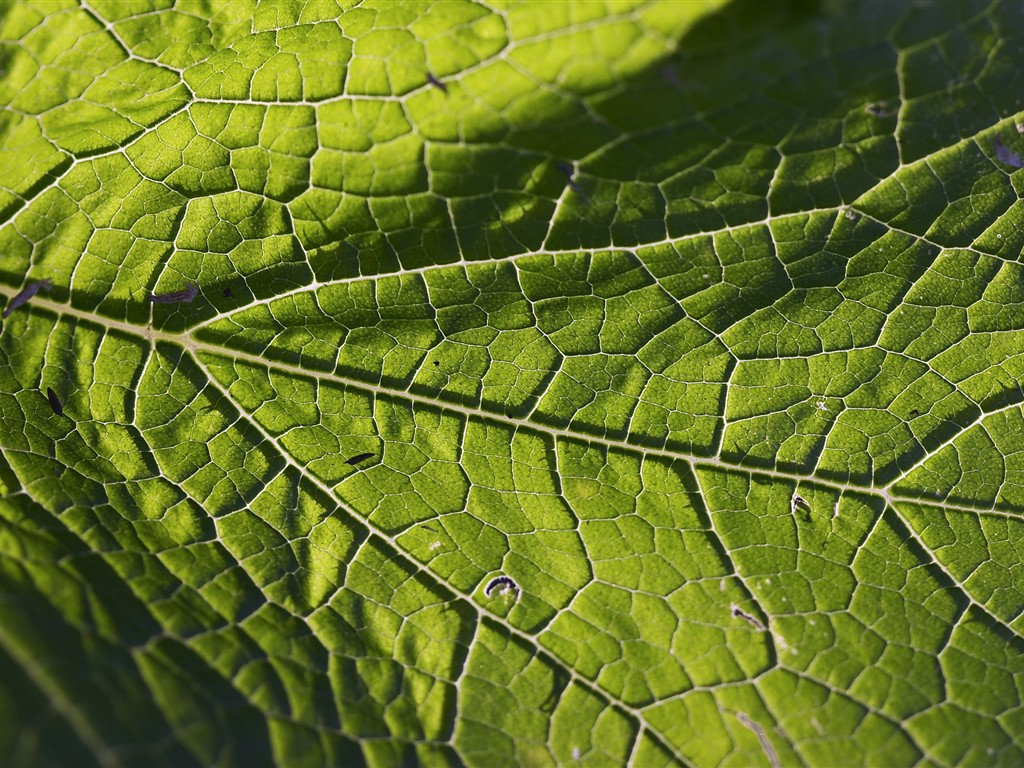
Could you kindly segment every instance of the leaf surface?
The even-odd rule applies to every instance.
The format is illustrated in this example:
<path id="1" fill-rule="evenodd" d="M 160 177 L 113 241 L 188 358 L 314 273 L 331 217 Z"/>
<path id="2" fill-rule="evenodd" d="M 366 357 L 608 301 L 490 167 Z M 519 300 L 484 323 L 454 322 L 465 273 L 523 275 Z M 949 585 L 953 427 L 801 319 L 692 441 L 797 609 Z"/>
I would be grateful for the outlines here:
<path id="1" fill-rule="evenodd" d="M 53 282 L 5 319 L 0 339 L 0 754 L 9 765 L 355 764 L 588 765 L 1019 764 L 1024 761 L 1022 342 L 1024 310 L 1018 127 L 1024 66 L 1019 7 L 1011 3 L 859 4 L 528 3 L 154 4 L 99 1 L 2 8 L 0 283 L 8 301 L 36 280 Z"/>

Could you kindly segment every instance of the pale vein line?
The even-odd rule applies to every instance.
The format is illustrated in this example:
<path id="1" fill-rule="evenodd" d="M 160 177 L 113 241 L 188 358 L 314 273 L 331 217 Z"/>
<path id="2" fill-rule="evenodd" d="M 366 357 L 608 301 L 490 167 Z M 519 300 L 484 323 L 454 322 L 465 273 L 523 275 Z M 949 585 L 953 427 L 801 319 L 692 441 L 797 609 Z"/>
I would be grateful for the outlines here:
<path id="1" fill-rule="evenodd" d="M 20 642 L 12 642 L 7 631 L 0 624 L 0 641 L 9 653 L 18 663 L 25 675 L 30 678 L 40 691 L 46 695 L 52 708 L 61 715 L 85 746 L 90 750 L 103 768 L 119 768 L 123 763 L 108 745 L 102 735 L 95 730 L 92 723 L 93 718 L 88 715 L 73 700 L 66 696 L 59 683 L 53 680 L 45 669 L 38 663 L 35 657 L 23 651 Z"/>
<path id="2" fill-rule="evenodd" d="M 885 487 L 844 482 L 814 475 L 757 466 L 745 466 L 698 453 L 649 447 L 576 431 L 533 422 L 521 417 L 506 416 L 500 412 L 444 401 L 379 384 L 374 384 L 326 371 L 311 371 L 298 365 L 263 357 L 258 354 L 197 341 L 189 334 L 183 335 L 141 327 L 125 321 L 106 319 L 97 320 L 94 314 L 37 295 L 31 306 L 47 309 L 56 314 L 69 316 L 95 325 L 152 341 L 160 340 L 181 346 L 191 351 L 227 357 L 259 366 L 277 369 L 306 379 L 316 378 L 387 397 L 403 399 L 429 408 L 458 414 L 473 419 L 482 419 L 576 442 L 588 442 L 618 450 L 627 450 L 671 460 L 683 460 L 693 468 L 706 467 L 740 471 L 792 482 L 811 481 L 823 487 L 863 495 L 874 494 L 889 498 Z M 909 496 L 906 498 L 921 501 L 918 497 Z"/>
<path id="3" fill-rule="evenodd" d="M 395 272 L 366 273 L 322 282 L 314 280 L 308 284 L 261 299 L 257 299 L 243 307 L 219 313 L 194 325 L 195 330 L 261 305 L 268 305 L 284 298 L 325 287 L 343 285 L 357 282 L 426 274 L 449 269 L 493 266 L 497 264 L 512 264 L 532 258 L 548 256 L 573 255 L 595 256 L 612 252 L 623 252 L 635 255 L 650 275 L 654 277 L 642 260 L 646 251 L 705 238 L 712 239 L 719 235 L 767 226 L 773 221 L 784 221 L 791 218 L 801 218 L 818 214 L 837 213 L 841 207 L 836 206 L 771 217 L 761 220 L 709 230 L 689 233 L 634 245 L 614 245 L 560 249 L 542 248 L 496 259 L 491 258 L 469 259 L 462 258 L 448 262 L 406 269 L 400 268 Z"/>
<path id="4" fill-rule="evenodd" d="M 537 649 L 537 655 L 548 657 L 560 667 L 567 670 L 571 680 L 630 715 L 641 725 L 647 723 L 642 712 L 628 705 L 583 676 L 543 646 L 537 638 L 509 623 L 504 617 L 489 611 L 472 599 L 472 594 L 462 591 L 419 562 L 400 545 L 395 538 L 379 530 L 364 516 L 345 505 L 335 492 L 315 475 L 295 462 L 271 434 L 248 413 L 245 418 L 251 426 L 261 434 L 268 444 L 276 447 L 285 461 L 335 503 L 350 516 L 365 526 L 369 537 L 374 537 L 383 541 L 408 565 L 417 571 L 444 585 L 446 589 L 466 603 L 478 616 L 480 621 L 491 621 L 502 627 L 508 634 L 516 637 Z M 190 358 L 206 376 L 211 386 L 217 389 L 230 402 L 234 402 L 198 356 L 194 354 Z M 338 591 L 345 589 L 345 585 L 340 585 Z"/>
<path id="5" fill-rule="evenodd" d="M 506 416 L 502 413 L 441 401 L 395 388 L 368 383 L 331 372 L 310 371 L 297 365 L 264 358 L 260 355 L 195 341 L 190 336 L 144 328 L 125 321 L 98 319 L 94 314 L 54 301 L 41 295 L 33 299 L 32 305 L 47 309 L 54 313 L 151 341 L 161 340 L 195 351 L 234 358 L 259 366 L 276 369 L 305 378 L 326 379 L 342 385 L 385 396 L 403 399 L 434 409 L 461 414 L 470 418 L 487 420 L 576 442 L 589 442 L 609 448 L 656 456 L 672 461 L 682 460 L 694 468 L 706 467 L 746 473 L 795 483 L 811 482 L 824 488 L 861 495 L 878 496 L 887 502 L 898 501 L 934 505 L 969 513 L 999 515 L 1016 519 L 1024 518 L 1024 512 L 1019 513 L 961 503 L 946 503 L 909 493 L 895 492 L 893 488 L 900 478 L 881 486 L 842 482 L 813 474 L 785 471 L 769 467 L 747 466 L 687 451 L 660 449 L 532 422 L 527 418 Z M 992 411 L 1012 410 L 1020 404 Z"/>

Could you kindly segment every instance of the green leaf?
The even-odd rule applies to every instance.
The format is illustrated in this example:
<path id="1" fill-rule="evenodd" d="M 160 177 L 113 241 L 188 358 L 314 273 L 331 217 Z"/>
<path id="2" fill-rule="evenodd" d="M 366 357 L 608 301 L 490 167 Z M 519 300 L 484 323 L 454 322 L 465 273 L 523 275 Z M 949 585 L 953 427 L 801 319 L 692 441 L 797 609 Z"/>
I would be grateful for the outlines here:
<path id="1" fill-rule="evenodd" d="M 7 765 L 643 765 L 1020 765 L 1024 760 L 1024 353 L 1024 281 L 1019 127 L 1024 54 L 1016 3 L 416 2 L 209 4 L 98 0 L 88 3 L 8 4 L 1 9 L 0 284 L 7 299 L 51 281 L 4 320 L 0 340 L 0 761 Z"/>

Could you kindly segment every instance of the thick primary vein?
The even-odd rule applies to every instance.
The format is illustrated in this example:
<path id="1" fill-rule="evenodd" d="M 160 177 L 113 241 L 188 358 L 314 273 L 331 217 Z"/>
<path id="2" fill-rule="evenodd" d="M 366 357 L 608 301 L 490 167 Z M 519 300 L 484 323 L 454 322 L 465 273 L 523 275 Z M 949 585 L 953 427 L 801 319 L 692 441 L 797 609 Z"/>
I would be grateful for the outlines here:
<path id="1" fill-rule="evenodd" d="M 204 352 L 269 367 L 303 377 L 331 381 L 365 391 L 398 398 L 470 417 L 523 428 L 559 439 L 570 439 L 667 459 L 685 461 L 692 467 L 706 466 L 773 478 L 793 483 L 809 482 L 841 492 L 884 496 L 885 486 L 846 483 L 810 474 L 758 467 L 747 467 L 697 453 L 648 447 L 533 422 L 520 417 L 508 416 L 479 407 L 469 407 L 459 403 L 442 401 L 396 388 L 366 382 L 332 372 L 311 371 L 300 366 L 262 357 L 257 354 L 195 340 L 191 334 L 178 334 L 141 327 L 124 321 L 97 319 L 95 315 L 43 297 L 35 297 L 33 305 L 61 315 L 66 315 L 154 342 L 160 340 L 179 345 L 192 352 Z"/>
<path id="2" fill-rule="evenodd" d="M 536 649 L 538 656 L 546 657 L 567 671 L 572 681 L 580 685 L 599 697 L 608 701 L 641 724 L 647 723 L 642 712 L 628 705 L 586 678 L 578 674 L 572 666 L 567 664 L 545 649 L 534 636 L 512 625 L 504 618 L 487 610 L 471 598 L 471 594 L 464 592 L 440 577 L 409 554 L 398 543 L 396 539 L 373 526 L 368 519 L 344 504 L 333 490 L 307 469 L 293 460 L 288 452 L 251 415 L 246 414 L 247 421 L 269 444 L 275 446 L 284 460 L 325 495 L 333 500 L 350 516 L 365 525 L 369 535 L 382 541 L 409 566 L 441 584 L 477 614 L 480 620 L 492 622 L 505 632 L 518 638 Z M 198 355 L 191 355 L 192 361 L 205 375 L 210 386 L 214 387 L 230 402 L 231 398 L 210 373 Z M 338 590 L 344 589 L 344 585 L 339 585 Z"/>

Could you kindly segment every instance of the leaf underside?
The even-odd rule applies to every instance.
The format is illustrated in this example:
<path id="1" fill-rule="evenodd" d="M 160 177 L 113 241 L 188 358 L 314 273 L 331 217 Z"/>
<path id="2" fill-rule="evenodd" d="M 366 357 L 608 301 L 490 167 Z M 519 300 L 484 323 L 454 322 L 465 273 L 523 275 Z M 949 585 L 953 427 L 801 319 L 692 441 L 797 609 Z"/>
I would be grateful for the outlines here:
<path id="1" fill-rule="evenodd" d="M 10 765 L 570 765 L 1020 765 L 1024 760 L 1024 515 L 1024 212 L 1017 115 L 1024 106 L 1024 16 L 1016 3 L 406 3 L 94 2 L 7 5 L 0 9 L 0 283 L 8 301 L 33 281 L 52 281 L 2 323 L 0 370 L 0 762 Z"/>

